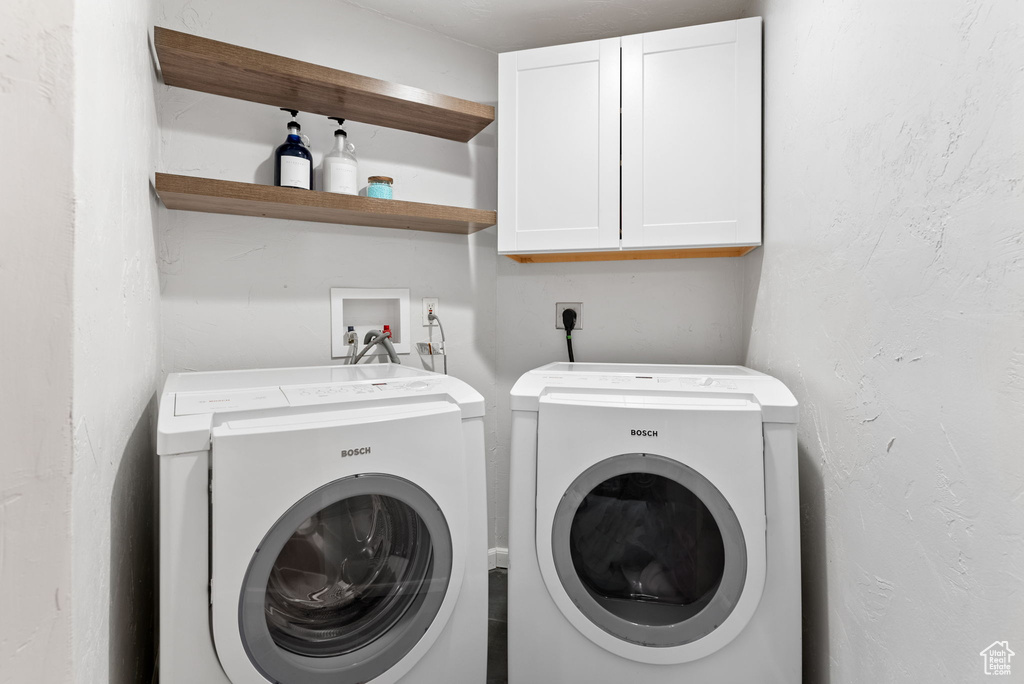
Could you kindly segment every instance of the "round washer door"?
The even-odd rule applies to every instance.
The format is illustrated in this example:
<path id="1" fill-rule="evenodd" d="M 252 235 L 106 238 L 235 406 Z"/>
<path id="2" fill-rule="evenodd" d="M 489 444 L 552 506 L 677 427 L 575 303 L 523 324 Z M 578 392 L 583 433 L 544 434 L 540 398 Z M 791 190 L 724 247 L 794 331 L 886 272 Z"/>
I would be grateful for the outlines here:
<path id="1" fill-rule="evenodd" d="M 600 628 L 622 640 L 645 646 L 668 647 L 686 645 L 707 636 L 726 620 L 740 598 L 746 580 L 747 558 L 742 528 L 730 505 L 712 483 L 687 465 L 653 454 L 635 453 L 613 457 L 592 466 L 575 480 L 557 507 L 552 532 L 552 552 L 556 571 L 565 591 L 584 615 Z"/>
<path id="2" fill-rule="evenodd" d="M 452 541 L 449 526 L 436 502 L 420 487 L 395 475 L 361 474 L 336 480 L 305 496 L 280 517 L 257 548 L 246 571 L 239 600 L 239 630 L 244 649 L 255 668 L 271 682 L 354 684 L 372 680 L 391 669 L 417 644 L 436 617 L 447 592 L 452 572 Z"/>

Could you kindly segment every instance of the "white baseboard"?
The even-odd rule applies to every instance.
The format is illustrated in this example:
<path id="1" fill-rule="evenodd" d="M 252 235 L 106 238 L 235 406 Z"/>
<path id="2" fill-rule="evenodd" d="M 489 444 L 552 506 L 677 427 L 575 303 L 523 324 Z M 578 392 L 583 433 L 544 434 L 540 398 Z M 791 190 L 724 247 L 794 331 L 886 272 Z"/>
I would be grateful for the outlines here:
<path id="1" fill-rule="evenodd" d="M 491 569 L 499 568 L 508 569 L 508 549 L 500 547 L 488 549 L 488 568 Z"/>

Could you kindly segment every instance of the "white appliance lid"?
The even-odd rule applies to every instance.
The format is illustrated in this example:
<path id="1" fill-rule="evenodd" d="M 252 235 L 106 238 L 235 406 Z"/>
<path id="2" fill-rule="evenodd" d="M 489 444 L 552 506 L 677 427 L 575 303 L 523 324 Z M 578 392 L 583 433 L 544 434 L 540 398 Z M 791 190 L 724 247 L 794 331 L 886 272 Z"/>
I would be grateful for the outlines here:
<path id="1" fill-rule="evenodd" d="M 337 366 L 182 373 L 170 374 L 165 384 L 159 406 L 157 453 L 163 455 L 203 451 L 209 448 L 211 429 L 227 420 L 242 417 L 268 418 L 322 411 L 427 401 L 447 400 L 458 405 L 463 419 L 483 416 L 484 398 L 467 384 L 455 378 L 419 369 L 391 364 L 368 364 L 359 366 Z"/>
<path id="2" fill-rule="evenodd" d="M 761 408 L 764 423 L 796 423 L 798 419 L 798 402 L 786 386 L 775 378 L 742 366 L 571 363 L 558 362 L 546 365 L 525 373 L 511 389 L 511 410 L 538 411 L 540 397 L 550 393 L 571 390 L 575 393 L 594 396 L 595 402 L 600 397 L 616 397 L 624 403 L 633 403 L 639 397 L 675 396 L 690 399 L 736 399 L 738 395 L 755 401 Z"/>
<path id="3" fill-rule="evenodd" d="M 678 375 L 759 376 L 763 374 L 748 368 L 740 366 L 706 365 L 635 364 L 592 363 L 578 362 L 555 362 L 538 368 L 530 372 L 563 373 L 605 374 L 646 375 Z"/>

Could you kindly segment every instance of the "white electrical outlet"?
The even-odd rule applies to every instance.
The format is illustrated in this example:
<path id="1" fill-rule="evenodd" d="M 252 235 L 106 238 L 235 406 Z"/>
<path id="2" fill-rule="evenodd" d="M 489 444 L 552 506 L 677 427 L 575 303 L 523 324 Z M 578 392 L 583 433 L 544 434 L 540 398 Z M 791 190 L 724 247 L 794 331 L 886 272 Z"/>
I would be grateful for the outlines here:
<path id="1" fill-rule="evenodd" d="M 562 312 L 567 309 L 574 309 L 577 315 L 574 328 L 576 330 L 582 330 L 583 326 L 583 302 L 556 302 L 556 314 L 555 329 L 564 329 L 562 317 Z"/>
<path id="2" fill-rule="evenodd" d="M 422 300 L 422 326 L 429 326 L 433 324 L 428 318 L 429 314 L 432 313 L 439 315 L 438 307 L 439 305 L 439 299 L 437 298 L 424 297 Z"/>

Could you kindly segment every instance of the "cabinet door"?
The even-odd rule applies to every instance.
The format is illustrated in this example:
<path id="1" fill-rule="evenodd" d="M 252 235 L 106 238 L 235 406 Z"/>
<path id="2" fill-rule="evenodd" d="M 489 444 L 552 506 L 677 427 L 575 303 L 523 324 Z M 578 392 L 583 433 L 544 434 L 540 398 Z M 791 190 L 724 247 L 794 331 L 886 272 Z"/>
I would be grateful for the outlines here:
<path id="1" fill-rule="evenodd" d="M 618 38 L 509 53 L 499 56 L 499 144 L 498 247 L 500 253 L 618 249 L 619 237 L 619 125 L 620 43 Z"/>
<path id="2" fill-rule="evenodd" d="M 622 41 L 622 81 L 623 103 L 622 130 L 622 243 L 624 248 L 655 248 L 761 244 L 761 88 L 762 22 L 758 17 L 625 37 Z"/>

